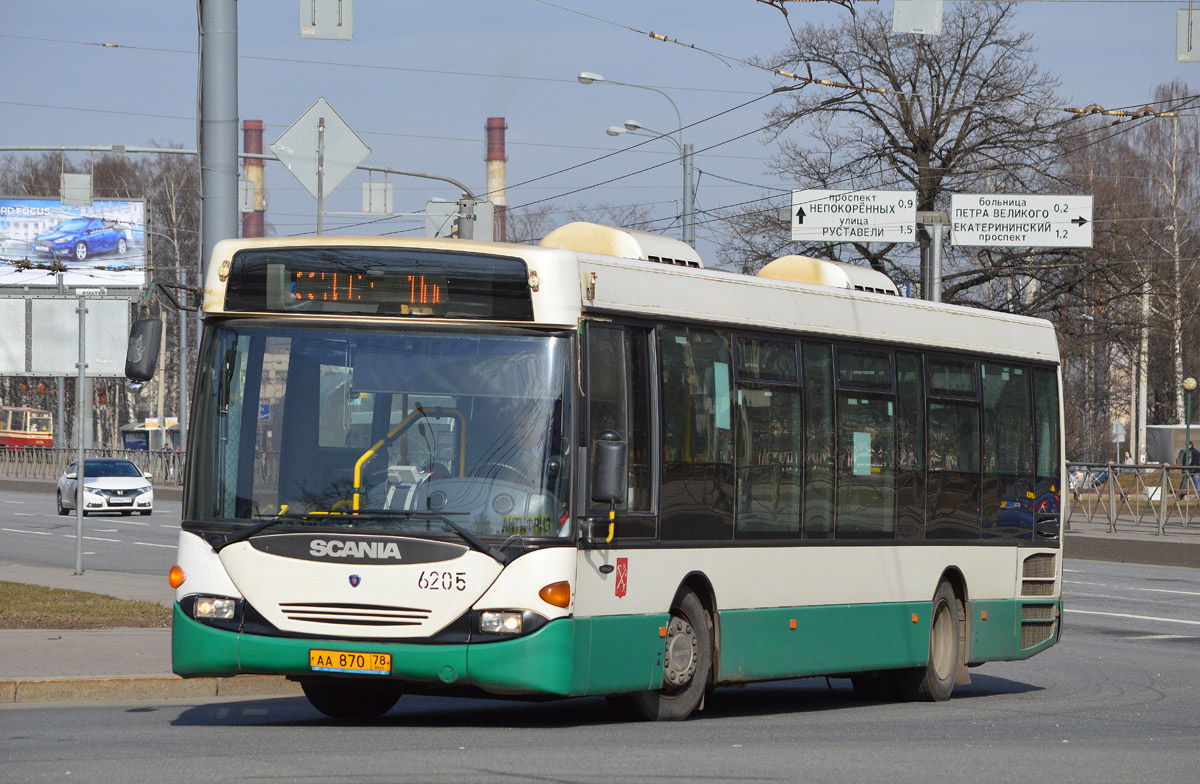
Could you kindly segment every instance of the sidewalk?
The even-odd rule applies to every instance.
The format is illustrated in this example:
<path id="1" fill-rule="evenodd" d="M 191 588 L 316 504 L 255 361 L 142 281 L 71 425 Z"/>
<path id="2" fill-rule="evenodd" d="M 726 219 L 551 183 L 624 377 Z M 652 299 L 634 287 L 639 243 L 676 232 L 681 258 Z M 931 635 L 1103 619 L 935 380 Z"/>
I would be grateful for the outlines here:
<path id="1" fill-rule="evenodd" d="M 299 696 L 299 685 L 276 676 L 241 676 L 234 678 L 204 678 L 185 680 L 171 674 L 169 629 L 116 629 L 108 630 L 0 630 L 0 704 L 98 700 L 140 700 L 226 696 Z M 1154 524 L 1125 525 L 1115 534 L 1108 533 L 1107 520 L 1073 523 L 1065 541 L 1066 558 L 1073 558 L 1200 568 L 1200 525 L 1169 527 L 1167 536 L 1159 536 Z M 111 572 L 88 572 L 76 578 L 68 568 L 58 569 L 0 564 L 0 580 L 88 591 L 123 598 L 148 600 L 171 606 L 175 596 L 163 577 Z"/>
<path id="2" fill-rule="evenodd" d="M 242 676 L 235 678 L 202 678 L 185 680 L 171 673 L 170 628 L 153 629 L 57 630 L 0 630 L 0 704 L 101 700 L 140 700 L 226 696 L 299 696 L 299 685 L 276 676 Z M 0 580 L 91 592 L 126 599 L 138 599 L 173 606 L 175 591 L 168 586 L 165 576 L 93 571 L 75 577 L 69 567 L 64 569 L 0 564 Z"/>

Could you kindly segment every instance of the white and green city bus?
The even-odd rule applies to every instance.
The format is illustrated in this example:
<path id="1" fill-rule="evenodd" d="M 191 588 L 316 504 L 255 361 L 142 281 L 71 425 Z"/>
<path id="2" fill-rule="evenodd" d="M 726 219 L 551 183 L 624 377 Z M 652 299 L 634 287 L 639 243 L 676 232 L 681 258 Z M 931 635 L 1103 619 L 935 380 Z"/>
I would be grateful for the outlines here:
<path id="1" fill-rule="evenodd" d="M 700 706 L 706 690 L 725 684 L 820 675 L 846 678 L 867 698 L 946 699 L 974 664 L 1032 657 L 1059 637 L 1061 568 L 1058 499 L 1063 475 L 1058 358 L 1054 330 L 1045 321 L 898 297 L 886 277 L 861 268 L 786 256 L 756 277 L 705 269 L 692 248 L 664 236 L 572 223 L 535 246 L 451 240 L 327 237 L 219 242 L 208 269 L 175 587 L 173 668 L 184 677 L 271 673 L 297 680 L 316 709 L 339 718 L 380 716 L 405 692 L 617 698 L 650 719 L 682 719 Z"/>

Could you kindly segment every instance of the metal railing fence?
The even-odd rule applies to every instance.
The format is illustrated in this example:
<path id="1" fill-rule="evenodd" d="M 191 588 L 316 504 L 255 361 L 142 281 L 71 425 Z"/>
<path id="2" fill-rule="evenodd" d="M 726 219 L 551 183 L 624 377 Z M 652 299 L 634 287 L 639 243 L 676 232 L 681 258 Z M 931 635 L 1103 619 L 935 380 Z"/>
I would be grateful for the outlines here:
<path id="1" fill-rule="evenodd" d="M 0 448 L 0 478 L 57 480 L 69 464 L 76 459 L 77 453 L 75 448 Z M 152 475 L 152 485 L 164 487 L 182 487 L 185 453 L 168 450 L 151 451 L 108 448 L 84 449 L 85 458 L 116 457 L 129 459 L 143 471 Z"/>
<path id="2" fill-rule="evenodd" d="M 1120 527 L 1136 529 L 1144 525 L 1160 535 L 1167 533 L 1170 528 L 1188 529 L 1200 515 L 1200 466 L 1068 463 L 1069 495 L 1065 529 L 1070 532 L 1072 522 L 1107 524 L 1108 532 L 1117 533 Z"/>

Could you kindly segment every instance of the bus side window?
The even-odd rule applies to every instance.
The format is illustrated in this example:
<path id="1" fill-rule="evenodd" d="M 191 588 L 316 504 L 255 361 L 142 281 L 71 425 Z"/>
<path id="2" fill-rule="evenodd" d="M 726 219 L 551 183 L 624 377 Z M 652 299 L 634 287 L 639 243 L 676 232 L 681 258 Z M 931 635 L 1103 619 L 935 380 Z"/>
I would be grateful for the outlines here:
<path id="1" fill-rule="evenodd" d="M 663 327 L 659 334 L 662 369 L 661 391 L 663 442 L 661 540 L 729 541 L 733 536 L 734 491 L 731 348 L 729 333 L 690 327 Z"/>
<path id="2" fill-rule="evenodd" d="M 925 413 L 923 365 L 921 355 L 904 352 L 896 352 L 897 392 L 896 398 L 897 410 L 896 422 L 897 442 L 896 513 L 896 532 L 899 539 L 923 539 L 925 535 Z"/>
<path id="3" fill-rule="evenodd" d="M 804 343 L 803 348 L 804 405 L 805 421 L 805 450 L 803 536 L 807 539 L 829 538 L 833 535 L 834 513 L 834 470 L 833 375 L 831 348 L 828 344 Z"/>
<path id="4" fill-rule="evenodd" d="M 980 460 L 980 409 L 976 363 L 971 360 L 927 357 L 928 478 L 926 538 L 931 539 L 958 539 L 977 540 L 981 538 L 981 496 L 982 482 Z"/>
<path id="5" fill-rule="evenodd" d="M 1032 539 L 1036 493 L 1035 468 L 1033 454 L 1032 400 L 1029 369 L 1020 366 L 986 363 L 981 366 L 983 402 L 983 538 Z"/>
<path id="6" fill-rule="evenodd" d="M 737 337 L 738 378 L 737 393 L 737 503 L 736 536 L 740 538 L 800 538 L 803 442 L 802 413 L 796 345 L 790 342 Z"/>
<path id="7" fill-rule="evenodd" d="M 599 434 L 607 430 L 615 430 L 628 445 L 629 483 L 627 501 L 616 506 L 619 512 L 615 533 L 617 537 L 653 537 L 656 532 L 652 512 L 649 368 L 648 332 L 643 329 L 591 323 L 587 331 L 588 425 L 587 444 L 592 448 Z M 647 516 L 633 516 L 644 512 Z"/>

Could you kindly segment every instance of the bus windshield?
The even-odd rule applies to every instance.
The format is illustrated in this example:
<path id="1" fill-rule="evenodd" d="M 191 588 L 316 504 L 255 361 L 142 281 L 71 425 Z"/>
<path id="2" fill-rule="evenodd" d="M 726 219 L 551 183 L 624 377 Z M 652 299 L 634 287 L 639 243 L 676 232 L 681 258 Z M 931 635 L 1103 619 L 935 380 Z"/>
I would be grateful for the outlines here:
<path id="1" fill-rule="evenodd" d="M 209 327 L 201 362 L 189 460 L 191 489 L 185 514 L 189 521 L 256 523 L 278 516 L 282 523 L 319 527 L 447 533 L 438 516 L 482 536 L 565 536 L 568 480 L 567 373 L 570 342 L 568 335 L 518 331 L 490 334 L 458 331 L 265 325 L 261 322 L 233 321 Z"/>

